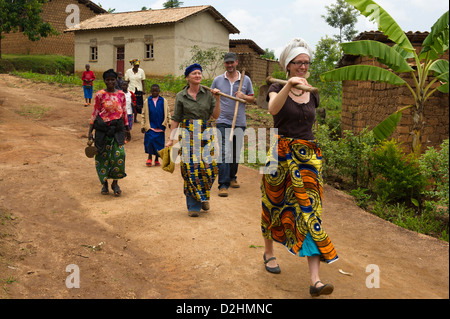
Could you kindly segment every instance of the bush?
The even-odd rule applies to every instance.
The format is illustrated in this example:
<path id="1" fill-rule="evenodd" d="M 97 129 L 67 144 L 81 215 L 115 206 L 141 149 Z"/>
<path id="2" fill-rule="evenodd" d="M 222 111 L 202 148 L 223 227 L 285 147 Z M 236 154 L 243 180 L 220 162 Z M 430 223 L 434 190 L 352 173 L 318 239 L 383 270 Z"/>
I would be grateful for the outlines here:
<path id="1" fill-rule="evenodd" d="M 442 143 L 439 151 L 432 147 L 431 147 L 421 156 L 420 165 L 422 174 L 431 182 L 428 188 L 423 193 L 426 197 L 425 203 L 425 208 L 433 213 L 444 214 L 448 215 L 449 211 L 449 138 Z"/>
<path id="2" fill-rule="evenodd" d="M 385 142 L 375 150 L 370 161 L 370 165 L 375 182 L 375 192 L 386 202 L 402 202 L 406 203 L 412 202 L 413 204 L 418 205 L 420 197 L 425 188 L 426 183 L 426 179 L 422 174 L 418 161 L 414 154 L 405 155 L 401 148 L 401 144 L 393 140 Z"/>
<path id="3" fill-rule="evenodd" d="M 8 73 L 14 71 L 14 66 L 9 60 L 1 59 L 0 60 L 0 74 L 3 73 Z"/>
<path id="4" fill-rule="evenodd" d="M 317 140 L 319 140 L 323 156 L 324 175 L 327 177 L 336 177 L 344 180 L 350 183 L 352 188 L 356 188 L 360 186 L 368 189 L 371 175 L 369 163 L 369 159 L 374 148 L 378 145 L 378 141 L 374 138 L 373 133 L 366 129 L 357 135 L 350 131 L 345 131 L 343 138 L 334 138 L 336 127 L 332 130 L 326 125 L 319 125 L 319 129 L 315 132 Z"/>

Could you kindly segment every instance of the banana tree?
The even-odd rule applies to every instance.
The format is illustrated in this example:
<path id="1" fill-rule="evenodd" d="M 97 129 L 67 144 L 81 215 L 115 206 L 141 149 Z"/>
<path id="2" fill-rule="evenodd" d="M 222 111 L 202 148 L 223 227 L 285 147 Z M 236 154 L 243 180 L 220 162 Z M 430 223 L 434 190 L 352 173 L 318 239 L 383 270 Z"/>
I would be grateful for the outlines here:
<path id="1" fill-rule="evenodd" d="M 344 0 L 353 6 L 365 16 L 377 22 L 379 31 L 383 32 L 389 39 L 395 43 L 392 47 L 377 41 L 367 40 L 350 42 L 341 44 L 343 52 L 348 55 L 365 56 L 372 57 L 389 68 L 367 65 L 353 65 L 340 68 L 321 74 L 321 78 L 325 81 L 341 81 L 345 80 L 386 82 L 393 85 L 406 86 L 414 98 L 415 103 L 398 110 L 392 114 L 373 129 L 374 134 L 378 139 L 383 140 L 390 136 L 395 130 L 401 119 L 403 111 L 412 108 L 413 124 L 411 133 L 413 137 L 412 148 L 414 153 L 419 154 L 421 147 L 421 141 L 424 122 L 423 117 L 425 102 L 437 90 L 444 93 L 449 93 L 449 61 L 440 58 L 449 48 L 449 12 L 444 13 L 432 27 L 431 31 L 422 44 L 422 51 L 418 54 L 404 32 L 391 16 L 375 2 L 370 0 Z M 411 85 L 398 75 L 402 73 L 410 73 L 413 79 L 413 85 Z M 407 60 L 414 59 L 415 70 Z"/>

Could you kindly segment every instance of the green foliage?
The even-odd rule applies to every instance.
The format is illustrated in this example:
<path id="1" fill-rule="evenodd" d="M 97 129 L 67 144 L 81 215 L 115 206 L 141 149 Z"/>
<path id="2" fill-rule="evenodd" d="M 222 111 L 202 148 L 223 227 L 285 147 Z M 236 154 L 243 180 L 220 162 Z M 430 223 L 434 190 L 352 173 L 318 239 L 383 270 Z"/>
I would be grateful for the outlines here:
<path id="1" fill-rule="evenodd" d="M 353 65 L 326 72 L 320 75 L 324 81 L 342 81 L 347 80 L 384 82 L 395 85 L 403 85 L 407 87 L 414 99 L 414 104 L 395 112 L 398 115 L 409 107 L 414 109 L 412 113 L 413 125 L 411 129 L 412 139 L 412 149 L 416 155 L 420 154 L 421 147 L 423 114 L 425 103 L 430 96 L 437 90 L 445 93 L 449 92 L 448 77 L 449 79 L 448 63 L 438 59 L 449 49 L 449 12 L 444 13 L 432 27 L 429 35 L 422 44 L 423 50 L 418 55 L 405 33 L 395 21 L 383 8 L 373 1 L 369 0 L 344 0 L 349 4 L 353 6 L 362 14 L 377 23 L 379 30 L 396 44 L 392 47 L 371 40 L 351 42 L 341 45 L 344 53 L 350 55 L 373 57 L 379 62 L 385 65 L 388 69 L 382 67 L 366 65 Z M 395 130 L 399 121 L 390 119 L 381 123 L 382 128 L 375 127 L 374 132 L 380 140 L 387 139 Z M 413 80 L 415 88 L 393 72 L 402 73 L 409 72 Z M 417 70 L 415 70 L 408 65 L 408 59 L 414 59 Z M 426 83 L 432 75 L 430 83 Z"/>
<path id="2" fill-rule="evenodd" d="M 181 2 L 177 0 L 169 0 L 164 3 L 163 2 L 163 6 L 165 9 L 170 8 L 177 8 L 183 5 L 184 3 L 185 2 Z"/>
<path id="3" fill-rule="evenodd" d="M 370 160 L 370 165 L 375 181 L 375 192 L 387 202 L 409 202 L 413 199 L 418 200 L 420 196 L 425 188 L 426 180 L 421 172 L 418 159 L 413 154 L 405 155 L 401 148 L 401 144 L 393 140 L 383 142 L 381 146 L 374 151 Z"/>
<path id="4" fill-rule="evenodd" d="M 426 196 L 425 205 L 426 209 L 439 214 L 449 214 L 449 138 L 441 144 L 441 149 L 437 150 L 431 146 L 421 157 L 420 166 L 422 173 L 431 183 L 430 186 L 422 193 Z"/>
<path id="5" fill-rule="evenodd" d="M 370 168 L 368 164 L 372 151 L 379 144 L 373 135 L 373 133 L 366 130 L 357 135 L 350 131 L 345 131 L 342 138 L 332 138 L 336 135 L 327 125 L 319 125 L 319 129 L 315 133 L 317 139 L 319 140 L 323 155 L 324 171 L 324 176 L 335 176 L 350 183 L 353 189 L 359 186 L 367 188 L 370 183 Z"/>
<path id="6" fill-rule="evenodd" d="M 198 45 L 194 45 L 191 49 L 191 58 L 181 65 L 179 69 L 183 70 L 190 65 L 194 63 L 199 63 L 202 67 L 205 78 L 211 79 L 215 76 L 218 69 L 223 66 L 223 59 L 226 52 L 217 47 L 214 47 L 206 49 L 201 49 Z"/>
<path id="7" fill-rule="evenodd" d="M 335 35 L 336 40 L 340 43 L 344 41 L 351 41 L 354 36 L 356 35 L 357 31 L 355 28 L 357 21 L 358 11 L 348 4 L 343 0 L 337 0 L 335 5 L 334 3 L 330 6 L 325 6 L 329 15 L 323 16 L 322 14 L 322 18 L 324 18 L 328 25 L 339 29 L 339 35 Z"/>
<path id="8" fill-rule="evenodd" d="M 34 73 L 49 74 L 66 73 L 71 74 L 74 70 L 74 59 L 73 57 L 58 55 L 11 55 L 7 54 L 9 55 L 4 55 L 2 60 L 5 60 L 10 62 L 15 70 L 21 72 L 27 72 L 29 71 Z"/>
<path id="9" fill-rule="evenodd" d="M 43 21 L 41 16 L 42 10 L 42 5 L 49 0 L 2 0 L 0 3 L 0 34 L 20 31 L 32 41 L 36 41 L 42 38 L 51 35 L 57 35 L 58 33 L 51 25 L 50 23 Z"/>

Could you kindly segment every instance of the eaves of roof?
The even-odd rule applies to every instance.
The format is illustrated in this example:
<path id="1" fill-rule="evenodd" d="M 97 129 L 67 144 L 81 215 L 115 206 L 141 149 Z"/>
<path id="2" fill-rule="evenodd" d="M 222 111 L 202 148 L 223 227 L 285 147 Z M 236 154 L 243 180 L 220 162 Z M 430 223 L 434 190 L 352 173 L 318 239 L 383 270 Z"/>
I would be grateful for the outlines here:
<path id="1" fill-rule="evenodd" d="M 89 31 L 95 30 L 136 27 L 157 25 L 172 24 L 184 21 L 188 18 L 201 13 L 207 12 L 213 16 L 217 22 L 221 23 L 231 33 L 240 33 L 240 31 L 230 22 L 224 17 L 213 7 L 209 5 L 204 6 L 199 6 L 175 8 L 154 10 L 139 11 L 116 13 L 101 14 L 86 20 L 85 20 L 78 25 L 63 31 L 66 32 Z"/>

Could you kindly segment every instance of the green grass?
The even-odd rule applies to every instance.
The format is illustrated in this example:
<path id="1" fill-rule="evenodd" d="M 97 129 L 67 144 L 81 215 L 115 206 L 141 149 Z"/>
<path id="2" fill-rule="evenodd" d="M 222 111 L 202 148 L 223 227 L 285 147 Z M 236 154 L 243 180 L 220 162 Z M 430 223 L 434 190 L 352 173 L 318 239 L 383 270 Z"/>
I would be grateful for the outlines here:
<path id="1" fill-rule="evenodd" d="M 14 70 L 22 72 L 25 71 L 30 71 L 35 73 L 50 74 L 55 74 L 58 72 L 64 74 L 72 74 L 74 71 L 74 59 L 73 57 L 58 55 L 21 55 L 3 54 L 2 57 L 3 63 L 8 63 L 13 66 Z M 5 71 L 11 71 L 10 69 Z M 0 72 L 2 72 L 1 68 Z"/>

